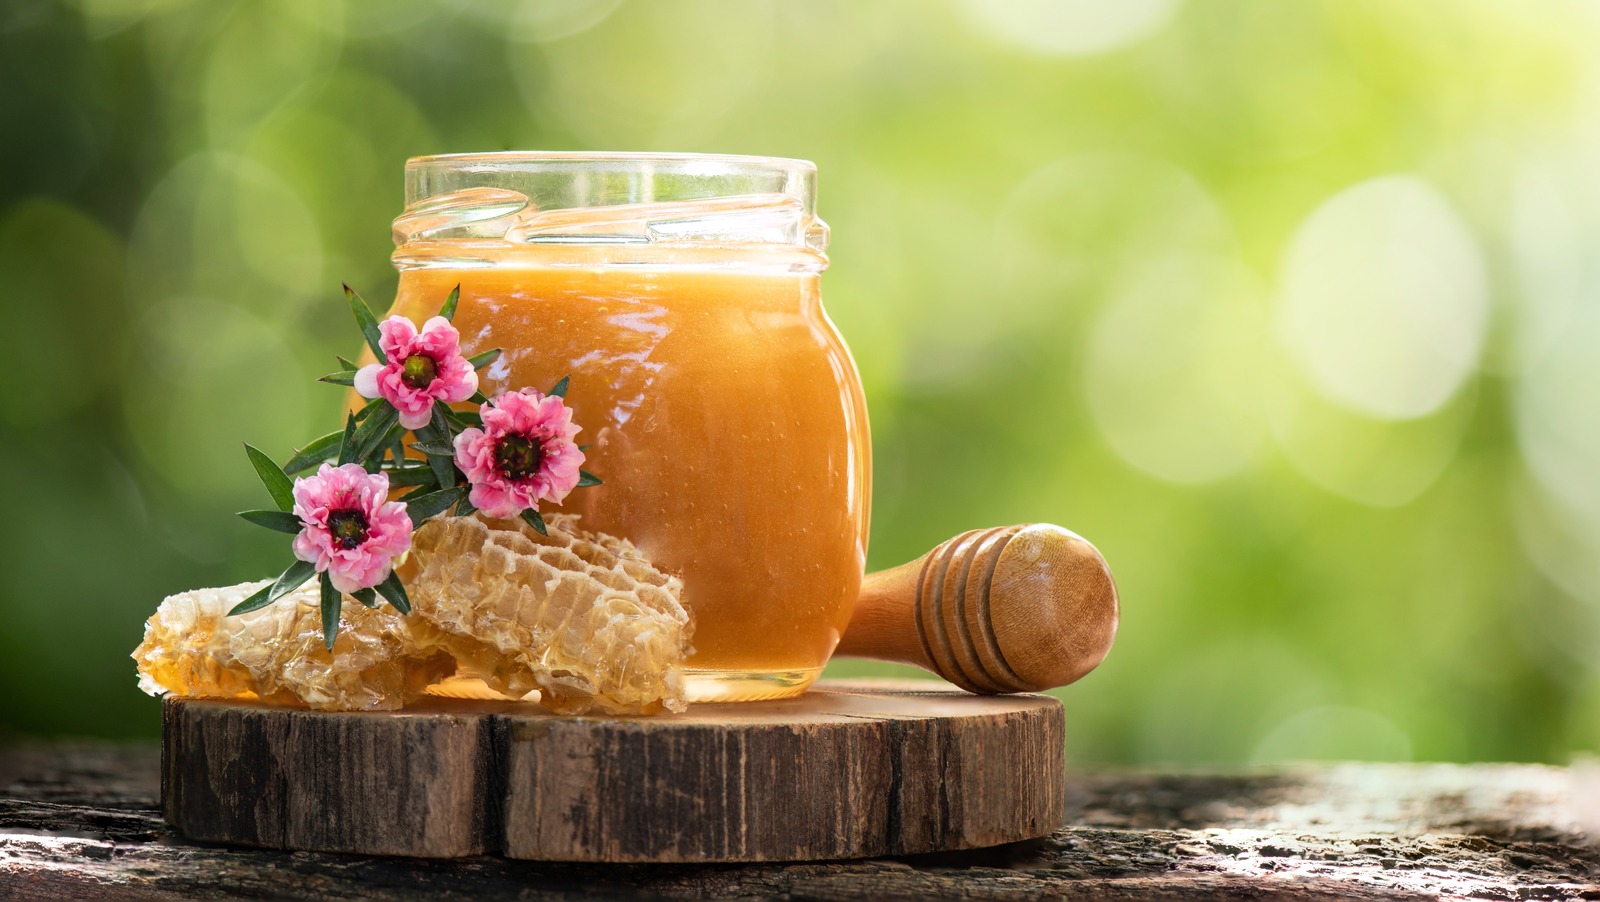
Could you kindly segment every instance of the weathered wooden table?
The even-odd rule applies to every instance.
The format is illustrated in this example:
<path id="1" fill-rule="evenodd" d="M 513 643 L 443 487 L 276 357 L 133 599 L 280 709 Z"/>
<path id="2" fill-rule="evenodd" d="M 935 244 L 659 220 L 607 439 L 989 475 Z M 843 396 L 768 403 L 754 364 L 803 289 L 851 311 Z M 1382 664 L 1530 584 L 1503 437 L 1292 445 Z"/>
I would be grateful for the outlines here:
<path id="1" fill-rule="evenodd" d="M 573 899 L 635 895 L 831 899 L 934 898 L 1184 898 L 1230 896 L 1263 899 L 1376 898 L 1600 899 L 1600 854 L 1584 833 L 1585 819 L 1600 819 L 1572 771 L 1535 766 L 1347 765 L 1231 775 L 1104 772 L 1079 774 L 1069 781 L 1068 823 L 1047 839 L 972 853 L 832 863 L 742 866 L 639 866 L 557 865 L 486 858 L 445 861 L 237 850 L 187 843 L 171 835 L 157 808 L 159 750 L 152 745 L 49 744 L 0 747 L 0 898 L 40 899 L 313 898 Z"/>

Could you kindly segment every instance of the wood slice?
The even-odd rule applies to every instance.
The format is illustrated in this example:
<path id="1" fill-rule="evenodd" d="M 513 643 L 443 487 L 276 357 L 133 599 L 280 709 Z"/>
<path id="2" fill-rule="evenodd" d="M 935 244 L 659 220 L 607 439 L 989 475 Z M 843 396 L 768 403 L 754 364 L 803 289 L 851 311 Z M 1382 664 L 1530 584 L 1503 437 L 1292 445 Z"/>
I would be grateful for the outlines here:
<path id="1" fill-rule="evenodd" d="M 168 698 L 163 707 L 162 801 L 166 820 L 187 838 L 286 849 L 436 857 L 499 853 L 514 858 L 561 861 L 680 862 L 842 859 L 974 848 L 1044 836 L 1061 826 L 1065 814 L 1064 721 L 1060 702 L 1042 695 L 975 696 L 933 681 L 824 681 L 798 699 L 693 707 L 687 714 L 632 718 L 556 716 L 530 705 L 430 698 L 397 713 L 326 713 L 243 702 Z"/>

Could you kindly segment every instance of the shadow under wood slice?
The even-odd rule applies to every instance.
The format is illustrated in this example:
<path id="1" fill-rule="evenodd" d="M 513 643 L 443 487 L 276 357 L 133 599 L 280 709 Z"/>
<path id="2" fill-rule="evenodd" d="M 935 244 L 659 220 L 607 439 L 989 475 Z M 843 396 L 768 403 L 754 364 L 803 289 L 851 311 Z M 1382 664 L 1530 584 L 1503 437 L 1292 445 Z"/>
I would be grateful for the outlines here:
<path id="1" fill-rule="evenodd" d="M 324 713 L 221 701 L 169 700 L 164 707 L 163 795 L 167 819 L 188 838 L 280 848 L 436 857 L 501 852 L 509 857 L 556 861 L 685 862 L 843 859 L 975 848 L 1042 836 L 1061 826 L 1064 810 L 1063 716 L 1059 702 L 1044 696 L 972 696 L 935 681 L 824 683 L 794 700 L 694 707 L 688 714 L 640 718 L 552 716 L 522 705 L 429 699 L 398 713 Z"/>

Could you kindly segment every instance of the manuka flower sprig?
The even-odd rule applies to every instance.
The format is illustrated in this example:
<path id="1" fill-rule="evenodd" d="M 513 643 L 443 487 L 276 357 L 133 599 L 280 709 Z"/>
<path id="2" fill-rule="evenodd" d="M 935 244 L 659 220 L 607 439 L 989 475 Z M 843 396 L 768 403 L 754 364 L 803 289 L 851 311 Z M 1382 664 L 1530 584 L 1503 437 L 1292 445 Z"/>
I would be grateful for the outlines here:
<path id="1" fill-rule="evenodd" d="M 486 515 L 502 518 L 519 516 L 542 534 L 547 531 L 538 503 L 560 504 L 574 488 L 602 484 L 598 478 L 580 468 L 585 454 L 571 439 L 579 431 L 564 400 L 569 380 L 563 377 L 547 395 L 530 388 L 503 394 L 492 401 L 478 391 L 478 370 L 499 358 L 499 349 L 465 358 L 453 320 L 460 297 L 459 285 L 420 330 L 406 317 L 392 316 L 380 323 L 359 295 L 345 285 L 349 306 L 378 362 L 360 368 L 341 357 L 339 370 L 319 380 L 352 387 L 370 402 L 347 416 L 345 428 L 307 443 L 281 468 L 262 451 L 246 444 L 247 455 L 278 509 L 245 511 L 240 516 L 257 525 L 294 535 L 294 562 L 275 581 L 230 610 L 230 617 L 272 604 L 316 575 L 320 583 L 320 612 L 326 646 L 334 648 L 344 594 L 372 608 L 380 595 L 403 614 L 411 610 L 406 589 L 394 571 L 395 561 L 409 550 L 413 531 L 426 519 L 451 511 L 465 516 L 482 507 Z M 393 489 L 410 489 L 400 500 L 389 500 Z M 481 411 L 453 409 L 462 402 L 480 406 Z M 314 475 L 292 476 L 316 468 Z"/>

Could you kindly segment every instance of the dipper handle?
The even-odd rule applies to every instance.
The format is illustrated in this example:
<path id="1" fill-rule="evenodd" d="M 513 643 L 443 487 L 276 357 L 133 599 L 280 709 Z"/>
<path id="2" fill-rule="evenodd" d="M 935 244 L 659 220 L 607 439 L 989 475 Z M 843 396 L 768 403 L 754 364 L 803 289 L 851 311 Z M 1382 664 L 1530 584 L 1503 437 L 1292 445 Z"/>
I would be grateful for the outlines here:
<path id="1" fill-rule="evenodd" d="M 1118 625 L 1119 607 L 1114 581 L 1105 560 L 1091 543 L 1064 528 L 1047 523 L 969 531 L 946 541 L 916 561 L 865 576 L 853 615 L 837 650 L 838 654 L 899 662 L 922 667 L 973 693 L 988 694 L 1039 691 L 1073 683 L 1098 665 L 1110 649 Z"/>

